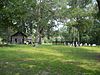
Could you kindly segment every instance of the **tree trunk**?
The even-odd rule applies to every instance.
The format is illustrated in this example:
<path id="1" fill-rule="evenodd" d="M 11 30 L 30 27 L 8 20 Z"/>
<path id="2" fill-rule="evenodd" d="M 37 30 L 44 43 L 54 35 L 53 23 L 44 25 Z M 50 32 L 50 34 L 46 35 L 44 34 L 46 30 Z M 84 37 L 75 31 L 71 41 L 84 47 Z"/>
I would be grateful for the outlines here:
<path id="1" fill-rule="evenodd" d="M 35 38 L 35 44 L 42 44 L 42 39 L 41 35 L 37 35 Z"/>
<path id="2" fill-rule="evenodd" d="M 40 31 L 40 27 L 38 25 L 36 32 L 35 43 L 38 44 L 42 44 L 42 37 Z"/>
<path id="3" fill-rule="evenodd" d="M 42 38 L 40 34 L 38 38 L 39 38 L 39 40 L 38 44 L 42 44 Z"/>
<path id="4" fill-rule="evenodd" d="M 98 4 L 98 7 L 100 13 L 100 0 L 96 0 Z"/>
<path id="5" fill-rule="evenodd" d="M 78 40 L 78 46 L 80 46 L 81 40 L 81 33 L 78 29 L 79 34 L 78 32 L 79 35 L 77 36 L 79 37 Z"/>

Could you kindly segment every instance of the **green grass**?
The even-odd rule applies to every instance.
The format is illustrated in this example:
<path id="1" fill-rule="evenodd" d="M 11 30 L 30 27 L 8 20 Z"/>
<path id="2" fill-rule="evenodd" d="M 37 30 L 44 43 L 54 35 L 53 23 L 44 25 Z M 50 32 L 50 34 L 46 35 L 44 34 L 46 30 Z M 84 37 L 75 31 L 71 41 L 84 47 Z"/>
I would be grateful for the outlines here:
<path id="1" fill-rule="evenodd" d="M 70 47 L 58 45 L 44 45 L 36 47 L 29 46 L 25 45 L 11 45 L 13 46 L 2 47 L 4 46 L 0 47 L 0 75 L 100 75 L 100 47 Z"/>

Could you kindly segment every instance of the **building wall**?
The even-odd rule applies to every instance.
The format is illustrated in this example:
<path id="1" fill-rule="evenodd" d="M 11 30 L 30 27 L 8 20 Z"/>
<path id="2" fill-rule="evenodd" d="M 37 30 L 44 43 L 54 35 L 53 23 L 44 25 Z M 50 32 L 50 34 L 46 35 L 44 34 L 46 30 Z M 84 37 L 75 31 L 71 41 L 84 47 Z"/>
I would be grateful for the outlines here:
<path id="1" fill-rule="evenodd" d="M 23 36 L 12 36 L 11 41 L 12 39 L 12 44 L 23 44 L 24 42 L 24 40 L 25 42 L 27 38 Z"/>

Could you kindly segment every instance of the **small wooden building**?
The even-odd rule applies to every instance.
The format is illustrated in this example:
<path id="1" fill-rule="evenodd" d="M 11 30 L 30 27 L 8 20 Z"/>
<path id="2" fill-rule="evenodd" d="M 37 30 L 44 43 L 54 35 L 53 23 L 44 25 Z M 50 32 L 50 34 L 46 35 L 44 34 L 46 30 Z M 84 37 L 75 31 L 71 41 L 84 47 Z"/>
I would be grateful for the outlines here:
<path id="1" fill-rule="evenodd" d="M 11 43 L 14 44 L 24 44 L 25 41 L 27 41 L 27 35 L 25 35 L 25 34 L 21 32 L 18 32 L 14 34 L 11 36 Z"/>

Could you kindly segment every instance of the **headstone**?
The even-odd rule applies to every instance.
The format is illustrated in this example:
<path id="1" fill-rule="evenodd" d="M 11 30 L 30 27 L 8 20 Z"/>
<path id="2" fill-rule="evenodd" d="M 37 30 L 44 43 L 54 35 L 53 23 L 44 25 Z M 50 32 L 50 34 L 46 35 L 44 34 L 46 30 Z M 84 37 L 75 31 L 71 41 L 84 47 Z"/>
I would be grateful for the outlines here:
<path id="1" fill-rule="evenodd" d="M 84 45 L 82 44 L 81 42 L 80 46 Z"/>
<path id="2" fill-rule="evenodd" d="M 78 42 L 76 42 L 76 46 L 79 46 Z"/>
<path id="3" fill-rule="evenodd" d="M 96 44 L 92 44 L 92 46 L 96 46 Z"/>
<path id="4" fill-rule="evenodd" d="M 70 43 L 68 43 L 68 46 L 70 46 Z"/>
<path id="5" fill-rule="evenodd" d="M 28 42 L 26 42 L 26 45 L 28 45 Z"/>
<path id="6" fill-rule="evenodd" d="M 73 41 L 72 46 L 74 46 L 74 42 Z"/>
<path id="7" fill-rule="evenodd" d="M 91 46 L 91 44 L 87 45 L 90 46 Z"/>
<path id="8" fill-rule="evenodd" d="M 71 47 L 74 45 L 70 44 L 70 48 Z"/>
<path id="9" fill-rule="evenodd" d="M 64 42 L 64 45 L 66 45 L 66 42 Z"/>
<path id="10" fill-rule="evenodd" d="M 87 43 L 85 43 L 84 46 L 87 46 Z"/>

